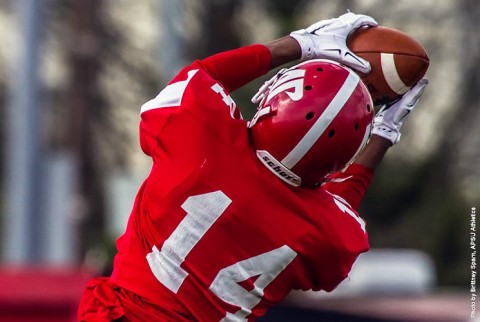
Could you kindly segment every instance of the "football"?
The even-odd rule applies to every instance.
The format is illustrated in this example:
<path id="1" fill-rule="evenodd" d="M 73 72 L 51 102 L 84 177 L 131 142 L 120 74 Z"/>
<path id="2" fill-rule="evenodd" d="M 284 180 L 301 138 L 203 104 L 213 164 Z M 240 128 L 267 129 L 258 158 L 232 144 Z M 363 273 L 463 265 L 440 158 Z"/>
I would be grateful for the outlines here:
<path id="1" fill-rule="evenodd" d="M 429 66 L 429 58 L 425 50 L 420 43 L 404 32 L 392 28 L 381 26 L 374 27 L 365 27 L 355 30 L 347 39 L 347 45 L 354 53 L 368 61 L 371 66 L 371 72 L 367 74 L 358 73 L 369 90 L 375 105 L 382 105 L 393 101 L 397 99 L 406 92 L 421 79 L 423 78 Z"/>

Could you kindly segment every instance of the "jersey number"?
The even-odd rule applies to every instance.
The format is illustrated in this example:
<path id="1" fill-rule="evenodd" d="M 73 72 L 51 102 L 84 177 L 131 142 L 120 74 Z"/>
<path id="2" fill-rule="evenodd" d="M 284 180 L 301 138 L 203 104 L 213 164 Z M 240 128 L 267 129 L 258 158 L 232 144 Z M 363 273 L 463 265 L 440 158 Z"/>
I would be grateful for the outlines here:
<path id="1" fill-rule="evenodd" d="M 232 201 L 221 191 L 207 193 L 190 197 L 181 206 L 187 214 L 177 227 L 165 241 L 160 251 L 155 245 L 146 257 L 152 272 L 158 281 L 173 292 L 177 293 L 188 274 L 181 266 L 186 257 L 209 229 L 224 212 Z M 210 286 L 210 290 L 226 303 L 240 307 L 234 314 L 228 313 L 222 321 L 247 321 L 246 317 L 250 314 L 252 310 L 260 301 L 263 295 L 264 288 L 272 282 L 291 262 L 296 257 L 296 252 L 286 245 L 238 262 L 224 268 L 219 271 Z M 256 277 L 253 290 L 247 290 L 238 284 L 252 277 Z"/>

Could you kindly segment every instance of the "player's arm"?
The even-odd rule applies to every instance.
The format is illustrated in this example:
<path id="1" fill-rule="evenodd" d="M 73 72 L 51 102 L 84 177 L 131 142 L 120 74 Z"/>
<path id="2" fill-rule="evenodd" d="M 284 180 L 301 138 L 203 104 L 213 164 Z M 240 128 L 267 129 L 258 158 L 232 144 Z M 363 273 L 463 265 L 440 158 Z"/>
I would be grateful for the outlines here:
<path id="1" fill-rule="evenodd" d="M 349 50 L 346 44 L 347 37 L 353 30 L 362 26 L 372 26 L 377 25 L 376 21 L 368 16 L 355 14 L 350 12 L 339 17 L 320 21 L 304 29 L 295 31 L 286 36 L 264 44 L 252 45 L 220 53 L 206 58 L 198 62 L 212 77 L 224 86 L 227 91 L 232 91 L 265 74 L 270 70 L 296 60 L 306 60 L 318 58 L 329 59 L 340 62 L 363 73 L 367 73 L 371 70 L 369 63 Z"/>
<path id="2" fill-rule="evenodd" d="M 355 159 L 354 164 L 356 164 L 372 170 L 376 169 L 383 159 L 384 156 L 389 149 L 393 145 L 389 140 L 382 137 L 374 134 L 369 140 L 363 149 Z"/>
<path id="3" fill-rule="evenodd" d="M 398 101 L 390 106 L 384 106 L 377 114 L 374 121 L 373 134 L 369 141 L 350 166 L 343 172 L 339 172 L 330 177 L 330 181 L 324 185 L 325 189 L 334 194 L 338 195 L 347 201 L 353 208 L 357 209 L 373 177 L 374 170 L 378 167 L 389 148 L 400 141 L 401 133 L 400 131 L 403 124 L 410 114 L 415 108 L 428 83 L 427 79 L 422 79 Z"/>

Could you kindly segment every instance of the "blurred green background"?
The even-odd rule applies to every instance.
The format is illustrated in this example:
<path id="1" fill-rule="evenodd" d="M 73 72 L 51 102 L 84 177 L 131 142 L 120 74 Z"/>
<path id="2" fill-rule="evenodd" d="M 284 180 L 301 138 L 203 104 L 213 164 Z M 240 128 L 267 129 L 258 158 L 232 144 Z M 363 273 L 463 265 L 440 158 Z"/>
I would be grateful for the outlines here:
<path id="1" fill-rule="evenodd" d="M 339 16 L 348 10 L 373 16 L 380 24 L 402 30 L 415 38 L 426 48 L 431 60 L 427 76 L 431 82 L 421 102 L 404 129 L 401 143 L 389 152 L 362 204 L 360 214 L 366 219 L 372 248 L 411 248 L 424 251 L 431 256 L 435 264 L 439 286 L 468 288 L 470 278 L 470 208 L 480 205 L 480 65 L 480 7 L 475 0 L 416 1 L 356 0 L 331 1 L 247 0 L 160 1 L 102 0 L 2 0 L 0 4 L 0 98 L 1 232 L 2 265 L 24 265 L 45 264 L 84 266 L 108 275 L 114 250 L 114 242 L 124 227 L 137 188 L 149 170 L 150 161 L 140 151 L 137 131 L 140 105 L 155 95 L 179 68 L 194 59 L 243 45 L 272 40 L 319 20 Z M 255 109 L 249 99 L 265 79 L 259 79 L 233 95 L 245 118 L 249 118 Z"/>

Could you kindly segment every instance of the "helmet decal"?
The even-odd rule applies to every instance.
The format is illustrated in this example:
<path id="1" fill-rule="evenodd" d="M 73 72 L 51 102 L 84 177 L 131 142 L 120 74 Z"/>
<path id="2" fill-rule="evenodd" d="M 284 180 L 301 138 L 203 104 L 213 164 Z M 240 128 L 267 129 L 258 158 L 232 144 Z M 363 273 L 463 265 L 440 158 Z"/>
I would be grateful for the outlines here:
<path id="1" fill-rule="evenodd" d="M 286 70 L 274 84 L 270 90 L 266 99 L 266 103 L 273 97 L 281 92 L 285 91 L 288 96 L 294 101 L 300 100 L 303 96 L 303 89 L 305 70 L 293 69 L 295 70 Z M 293 89 L 293 92 L 288 90 Z"/>

